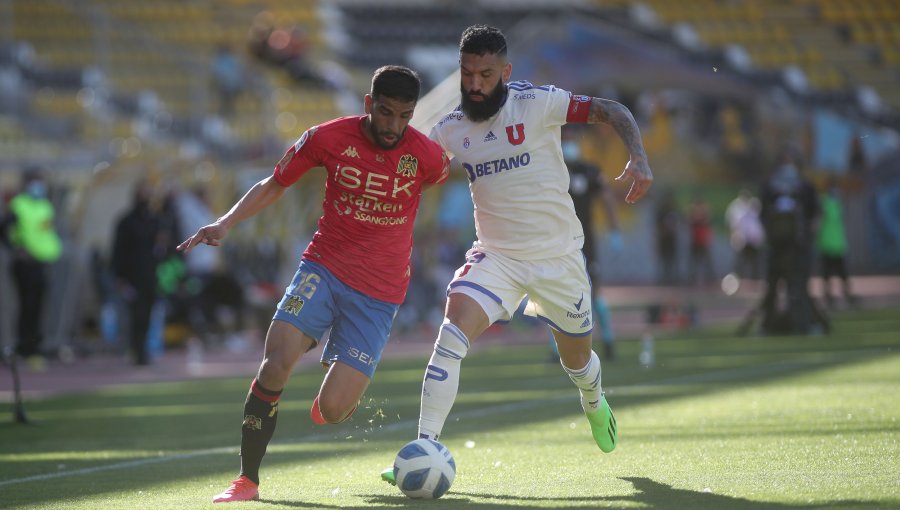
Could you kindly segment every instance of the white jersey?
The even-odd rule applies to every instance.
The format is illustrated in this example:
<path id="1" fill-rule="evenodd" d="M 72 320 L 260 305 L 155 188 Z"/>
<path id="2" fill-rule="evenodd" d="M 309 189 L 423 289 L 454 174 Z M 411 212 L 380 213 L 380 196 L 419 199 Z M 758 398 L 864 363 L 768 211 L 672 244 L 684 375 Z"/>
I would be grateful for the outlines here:
<path id="1" fill-rule="evenodd" d="M 551 85 L 537 87 L 526 81 L 516 81 L 508 84 L 508 97 L 498 113 L 486 121 L 478 123 L 468 120 L 459 109 L 447 114 L 434 127 L 429 136 L 458 159 L 467 172 L 474 205 L 474 214 L 477 239 L 475 247 L 497 252 L 513 259 L 530 260 L 558 257 L 582 248 L 584 236 L 569 193 L 569 174 L 563 158 L 560 142 L 560 127 L 565 124 L 572 94 Z"/>

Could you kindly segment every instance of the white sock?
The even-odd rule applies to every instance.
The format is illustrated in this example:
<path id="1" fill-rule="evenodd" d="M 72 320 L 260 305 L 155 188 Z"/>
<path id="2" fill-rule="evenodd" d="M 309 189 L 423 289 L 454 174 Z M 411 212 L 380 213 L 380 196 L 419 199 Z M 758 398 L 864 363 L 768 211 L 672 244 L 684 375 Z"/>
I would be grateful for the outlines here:
<path id="1" fill-rule="evenodd" d="M 599 408 L 600 401 L 602 397 L 601 376 L 601 364 L 598 356 L 595 351 L 591 351 L 591 357 L 587 365 L 580 369 L 575 370 L 562 365 L 564 370 L 573 382 L 579 388 L 581 395 L 581 402 L 583 409 L 587 412 L 592 412 Z"/>
<path id="2" fill-rule="evenodd" d="M 458 392 L 460 365 L 469 348 L 468 338 L 446 318 L 440 329 L 423 381 L 419 425 L 418 432 L 420 438 L 427 438 L 437 440 L 441 433 L 445 422 Z"/>

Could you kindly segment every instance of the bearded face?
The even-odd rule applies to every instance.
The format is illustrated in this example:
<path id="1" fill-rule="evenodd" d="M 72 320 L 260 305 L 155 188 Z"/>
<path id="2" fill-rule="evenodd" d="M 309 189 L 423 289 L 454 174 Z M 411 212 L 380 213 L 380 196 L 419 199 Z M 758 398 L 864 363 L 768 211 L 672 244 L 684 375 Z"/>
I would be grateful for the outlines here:
<path id="1" fill-rule="evenodd" d="M 497 113 L 504 102 L 507 92 L 504 83 L 499 79 L 494 89 L 487 94 L 473 90 L 467 90 L 465 82 L 461 84 L 461 108 L 466 117 L 473 122 L 482 122 L 487 120 Z"/>

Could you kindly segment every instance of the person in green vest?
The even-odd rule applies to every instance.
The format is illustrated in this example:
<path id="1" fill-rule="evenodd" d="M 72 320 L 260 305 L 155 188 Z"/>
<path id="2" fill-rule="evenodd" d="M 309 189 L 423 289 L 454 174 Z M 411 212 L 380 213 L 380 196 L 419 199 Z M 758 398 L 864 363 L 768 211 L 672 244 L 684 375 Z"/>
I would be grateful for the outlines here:
<path id="1" fill-rule="evenodd" d="M 830 179 L 826 193 L 821 196 L 821 215 L 817 243 L 820 258 L 824 293 L 828 306 L 832 308 L 835 304 L 831 288 L 832 277 L 836 277 L 840 280 L 844 297 L 848 304 L 854 305 L 856 301 L 851 292 L 846 263 L 846 256 L 848 245 L 845 230 L 843 214 L 843 207 L 836 180 Z"/>
<path id="2" fill-rule="evenodd" d="M 3 239 L 12 251 L 11 269 L 19 304 L 18 312 L 16 354 L 25 358 L 33 368 L 42 369 L 45 363 L 41 347 L 43 336 L 41 322 L 47 278 L 47 268 L 61 257 L 62 244 L 54 226 L 54 207 L 47 197 L 47 184 L 41 171 L 36 168 L 28 168 L 23 172 L 22 191 L 13 197 L 7 207 L 7 212 L 2 221 Z"/>

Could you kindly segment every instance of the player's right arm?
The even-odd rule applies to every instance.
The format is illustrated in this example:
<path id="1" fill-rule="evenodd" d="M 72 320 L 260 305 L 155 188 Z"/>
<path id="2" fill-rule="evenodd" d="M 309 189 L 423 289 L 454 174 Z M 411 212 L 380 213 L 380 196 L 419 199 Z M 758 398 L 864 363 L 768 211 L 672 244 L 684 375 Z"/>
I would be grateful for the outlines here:
<path id="1" fill-rule="evenodd" d="M 219 246 L 221 239 L 225 237 L 230 228 L 244 220 L 257 214 L 277 201 L 284 194 L 286 187 L 277 182 L 274 176 L 269 176 L 256 183 L 239 201 L 235 203 L 229 211 L 214 222 L 201 228 L 192 236 L 179 245 L 177 249 L 186 253 L 201 243 L 213 246 Z"/>

